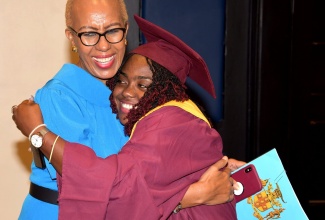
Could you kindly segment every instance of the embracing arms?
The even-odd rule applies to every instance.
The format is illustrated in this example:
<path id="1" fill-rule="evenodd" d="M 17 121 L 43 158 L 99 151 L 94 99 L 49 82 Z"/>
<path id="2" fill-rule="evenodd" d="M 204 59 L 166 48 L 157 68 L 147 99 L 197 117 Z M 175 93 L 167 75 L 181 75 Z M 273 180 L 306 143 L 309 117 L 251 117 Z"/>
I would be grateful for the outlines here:
<path id="1" fill-rule="evenodd" d="M 230 176 L 230 172 L 246 163 L 225 157 L 213 165 L 203 174 L 198 182 L 191 184 L 181 202 L 183 208 L 190 207 L 203 204 L 208 205 L 212 205 L 219 204 L 230 201 L 234 198 L 233 191 L 234 187 L 232 186 L 234 181 Z M 42 114 L 38 105 L 32 101 L 28 100 L 24 100 L 18 107 L 13 109 L 13 119 L 18 127 L 24 135 L 28 137 L 34 128 L 43 123 Z M 62 161 L 64 150 L 65 141 L 53 133 L 49 131 L 44 137 L 43 144 L 40 149 L 47 158 L 51 158 L 50 162 L 56 169 L 59 174 L 62 175 Z M 41 127 L 32 132 L 36 133 L 45 128 Z M 55 142 L 56 137 L 57 141 Z M 53 146 L 54 141 L 55 145 Z"/>

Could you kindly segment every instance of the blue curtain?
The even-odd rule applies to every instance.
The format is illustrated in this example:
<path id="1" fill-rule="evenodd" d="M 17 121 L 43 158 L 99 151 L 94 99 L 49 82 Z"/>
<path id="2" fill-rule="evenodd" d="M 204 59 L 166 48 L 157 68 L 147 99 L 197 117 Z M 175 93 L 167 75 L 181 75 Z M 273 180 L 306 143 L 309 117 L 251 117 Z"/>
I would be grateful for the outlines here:
<path id="1" fill-rule="evenodd" d="M 199 1 L 179 0 L 142 0 L 140 3 L 141 16 L 169 31 L 177 36 L 199 53 L 205 60 L 208 66 L 216 91 L 217 99 L 212 98 L 208 93 L 191 80 L 187 80 L 187 86 L 197 94 L 197 97 L 203 102 L 201 103 L 206 110 L 209 117 L 214 123 L 218 123 L 223 117 L 223 84 L 224 62 L 225 16 L 225 0 L 203 0 Z"/>

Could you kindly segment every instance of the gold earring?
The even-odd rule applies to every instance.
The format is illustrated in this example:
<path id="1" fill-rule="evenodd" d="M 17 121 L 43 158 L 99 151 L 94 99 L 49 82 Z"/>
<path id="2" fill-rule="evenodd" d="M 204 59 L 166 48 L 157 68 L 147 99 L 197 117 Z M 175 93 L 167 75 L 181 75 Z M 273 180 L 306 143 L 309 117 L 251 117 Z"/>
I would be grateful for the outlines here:
<path id="1" fill-rule="evenodd" d="M 78 51 L 77 47 L 76 46 L 72 46 L 72 52 L 77 53 Z"/>
<path id="2" fill-rule="evenodd" d="M 126 38 L 125 41 L 125 46 L 127 46 L 128 42 Z"/>

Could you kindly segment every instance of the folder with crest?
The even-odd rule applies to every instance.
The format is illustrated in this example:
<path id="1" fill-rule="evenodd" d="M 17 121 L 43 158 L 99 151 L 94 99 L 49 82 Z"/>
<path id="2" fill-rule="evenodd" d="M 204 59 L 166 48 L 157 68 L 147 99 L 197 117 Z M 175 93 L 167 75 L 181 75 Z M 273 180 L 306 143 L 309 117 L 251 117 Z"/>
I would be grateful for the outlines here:
<path id="1" fill-rule="evenodd" d="M 289 180 L 280 158 L 275 148 L 253 160 L 247 164 L 254 164 L 260 178 L 263 187 L 262 190 L 251 196 L 237 203 L 236 206 L 238 220 L 261 220 L 268 219 L 297 220 L 309 220 L 303 209 L 299 201 Z"/>

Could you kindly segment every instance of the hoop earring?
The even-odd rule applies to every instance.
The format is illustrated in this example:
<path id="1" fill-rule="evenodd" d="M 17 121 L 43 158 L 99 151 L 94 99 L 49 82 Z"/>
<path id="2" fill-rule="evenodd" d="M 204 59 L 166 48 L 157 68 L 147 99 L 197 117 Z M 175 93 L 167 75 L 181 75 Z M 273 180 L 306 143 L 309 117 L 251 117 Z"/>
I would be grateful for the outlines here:
<path id="1" fill-rule="evenodd" d="M 72 46 L 72 52 L 77 53 L 78 51 L 77 47 L 76 46 Z"/>
<path id="2" fill-rule="evenodd" d="M 128 42 L 126 38 L 125 41 L 125 46 L 127 46 Z"/>

